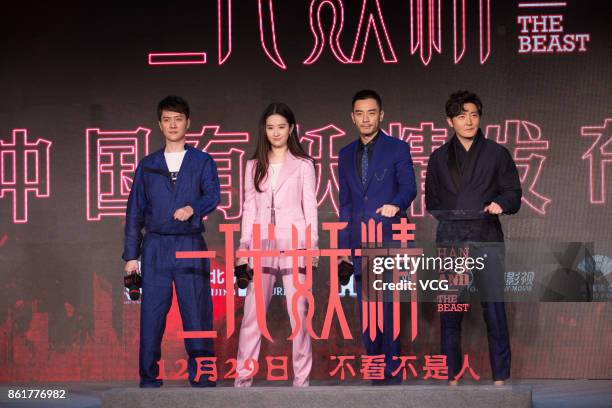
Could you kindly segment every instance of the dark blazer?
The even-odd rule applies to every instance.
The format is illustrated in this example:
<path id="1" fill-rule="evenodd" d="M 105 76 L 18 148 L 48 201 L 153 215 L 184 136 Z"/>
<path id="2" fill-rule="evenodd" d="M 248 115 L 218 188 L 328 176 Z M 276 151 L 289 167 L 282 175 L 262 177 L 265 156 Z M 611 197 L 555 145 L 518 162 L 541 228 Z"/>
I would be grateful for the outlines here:
<path id="1" fill-rule="evenodd" d="M 440 221 L 437 233 L 437 241 L 464 241 L 503 242 L 503 234 L 498 216 L 484 213 L 483 209 L 492 202 L 498 203 L 505 214 L 514 214 L 520 209 L 522 193 L 518 171 L 510 153 L 506 148 L 485 138 L 480 131 L 472 147 L 474 156 L 465 169 L 461 177 L 453 176 L 453 167 L 449 158 L 451 149 L 455 148 L 456 136 L 432 153 L 428 162 L 425 186 L 425 198 L 427 211 Z"/>
<path id="2" fill-rule="evenodd" d="M 339 235 L 339 244 L 341 248 L 359 248 L 361 244 L 361 223 L 373 219 L 377 222 L 383 222 L 383 242 L 392 242 L 392 236 L 391 225 L 399 222 L 400 218 L 406 216 L 406 211 L 416 196 L 416 185 L 409 145 L 401 140 L 390 137 L 381 130 L 369 164 L 366 186 L 362 184 L 361 178 L 356 169 L 357 152 L 360 140 L 356 140 L 342 149 L 339 154 L 339 182 L 340 220 L 350 223 Z M 376 214 L 376 210 L 384 204 L 391 204 L 401 208 L 395 217 L 389 218 Z"/>

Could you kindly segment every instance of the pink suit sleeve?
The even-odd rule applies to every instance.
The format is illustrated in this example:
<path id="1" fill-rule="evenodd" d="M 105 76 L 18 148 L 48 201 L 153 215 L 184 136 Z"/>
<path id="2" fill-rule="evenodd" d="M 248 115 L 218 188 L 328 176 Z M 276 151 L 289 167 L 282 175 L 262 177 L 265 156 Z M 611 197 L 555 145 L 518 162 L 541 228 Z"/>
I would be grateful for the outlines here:
<path id="1" fill-rule="evenodd" d="M 242 220 L 241 227 L 241 235 L 239 249 L 250 249 L 252 237 L 252 229 L 256 214 L 256 191 L 254 186 L 253 173 L 253 161 L 248 161 L 247 164 L 245 174 L 245 189 Z"/>
<path id="2" fill-rule="evenodd" d="M 318 214 L 316 192 L 316 181 L 315 168 L 311 161 L 303 161 L 301 165 L 305 166 L 304 171 L 304 185 L 302 189 L 302 200 L 303 210 L 306 222 L 306 224 L 311 226 L 312 248 L 318 249 Z"/>

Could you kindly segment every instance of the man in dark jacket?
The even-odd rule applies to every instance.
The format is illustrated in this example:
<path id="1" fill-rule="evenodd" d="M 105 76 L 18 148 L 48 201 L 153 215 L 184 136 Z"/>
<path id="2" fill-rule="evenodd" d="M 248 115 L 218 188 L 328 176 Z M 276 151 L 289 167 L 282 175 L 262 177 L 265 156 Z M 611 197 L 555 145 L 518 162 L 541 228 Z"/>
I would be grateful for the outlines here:
<path id="1" fill-rule="evenodd" d="M 473 282 L 479 293 L 488 335 L 490 361 L 495 385 L 501 385 L 509 378 L 511 357 L 509 336 L 503 299 L 504 293 L 504 238 L 499 215 L 516 213 L 520 209 L 522 192 L 516 166 L 508 150 L 494 141 L 485 139 L 479 127 L 482 110 L 482 103 L 476 94 L 466 91 L 461 91 L 451 95 L 446 104 L 447 122 L 455 133 L 451 140 L 432 153 L 428 163 L 425 189 L 427 210 L 439 221 L 435 240 L 439 246 L 468 246 L 470 258 L 482 257 L 486 260 L 484 270 L 473 270 Z M 461 351 L 461 323 L 464 312 L 454 311 L 440 312 L 441 324 L 441 353 L 447 356 L 449 384 L 456 386 L 463 359 Z M 460 295 L 465 295 L 465 288 Z"/>
<path id="2" fill-rule="evenodd" d="M 145 157 L 138 165 L 132 185 L 127 207 L 123 258 L 126 262 L 126 273 L 137 273 L 139 267 L 137 259 L 141 258 L 142 278 L 142 292 L 140 338 L 140 387 L 152 388 L 161 386 L 158 363 L 161 357 L 161 341 L 165 329 L 166 317 L 172 302 L 174 281 L 183 324 L 184 331 L 212 331 L 212 305 L 209 277 L 209 263 L 207 259 L 176 259 L 176 251 L 206 251 L 206 244 L 202 236 L 204 229 L 202 218 L 214 210 L 220 199 L 220 187 L 215 164 L 210 155 L 185 144 L 187 130 L 189 126 L 189 106 L 181 97 L 169 96 L 160 102 L 158 108 L 159 127 L 165 138 L 165 147 Z M 208 375 L 203 375 L 195 382 L 197 372 L 196 359 L 200 357 L 213 357 L 214 353 L 212 339 L 185 339 L 185 345 L 188 355 L 188 377 L 192 386 L 214 386 Z M 145 230 L 144 240 L 141 230 Z"/>

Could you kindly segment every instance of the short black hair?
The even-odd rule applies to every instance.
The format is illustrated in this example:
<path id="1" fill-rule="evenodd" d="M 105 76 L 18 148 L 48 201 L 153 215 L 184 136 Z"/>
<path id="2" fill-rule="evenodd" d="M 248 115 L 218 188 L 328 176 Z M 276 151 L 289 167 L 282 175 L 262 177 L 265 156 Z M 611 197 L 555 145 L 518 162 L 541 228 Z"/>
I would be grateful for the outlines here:
<path id="1" fill-rule="evenodd" d="M 452 118 L 460 115 L 463 111 L 463 107 L 465 103 L 473 103 L 477 108 L 478 112 L 481 117 L 482 113 L 482 103 L 479 97 L 475 93 L 465 90 L 463 91 L 458 91 L 450 95 L 449 99 L 447 100 L 445 108 L 447 117 L 452 119 Z"/>
<path id="2" fill-rule="evenodd" d="M 166 97 L 160 101 L 157 108 L 158 120 L 161 120 L 161 115 L 164 110 L 174 112 L 180 113 L 185 115 L 187 119 L 190 117 L 190 109 L 188 103 L 182 98 L 178 96 L 170 96 L 166 96 Z"/>
<path id="3" fill-rule="evenodd" d="M 380 110 L 382 110 L 382 100 L 380 96 L 376 91 L 369 89 L 364 89 L 359 91 L 353 96 L 352 101 L 352 105 L 351 109 L 353 109 L 356 101 L 361 100 L 370 99 L 374 99 L 377 103 Z"/>

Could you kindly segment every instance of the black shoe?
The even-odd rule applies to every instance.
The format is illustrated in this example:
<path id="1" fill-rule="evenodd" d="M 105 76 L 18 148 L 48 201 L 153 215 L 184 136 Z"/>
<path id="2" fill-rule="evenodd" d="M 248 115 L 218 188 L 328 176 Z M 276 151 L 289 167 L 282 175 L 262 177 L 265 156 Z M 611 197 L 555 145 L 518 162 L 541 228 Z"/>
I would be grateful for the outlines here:
<path id="1" fill-rule="evenodd" d="M 141 388 L 159 388 L 163 385 L 163 381 L 162 380 L 146 381 L 142 381 L 141 379 L 139 386 Z"/>
<path id="2" fill-rule="evenodd" d="M 190 380 L 189 382 L 192 387 L 203 388 L 216 387 L 216 383 L 217 382 L 204 379 L 203 379 L 198 382 L 192 381 Z"/>

